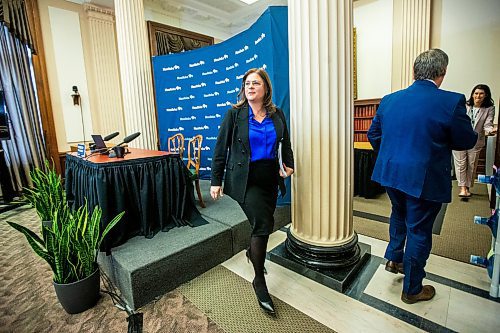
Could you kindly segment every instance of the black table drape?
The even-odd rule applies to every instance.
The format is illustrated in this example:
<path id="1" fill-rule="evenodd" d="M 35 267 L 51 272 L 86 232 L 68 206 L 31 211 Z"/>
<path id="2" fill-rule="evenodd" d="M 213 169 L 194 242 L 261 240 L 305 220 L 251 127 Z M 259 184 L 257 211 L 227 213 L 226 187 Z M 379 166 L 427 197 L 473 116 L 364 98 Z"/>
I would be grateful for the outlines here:
<path id="1" fill-rule="evenodd" d="M 381 185 L 377 183 L 372 181 L 371 178 L 375 164 L 376 158 L 376 154 L 373 150 L 365 149 L 358 149 L 354 148 L 354 195 L 358 195 L 364 197 L 368 199 L 373 198 L 380 193 L 384 193 L 384 189 Z"/>
<path id="2" fill-rule="evenodd" d="M 102 243 L 101 250 L 109 253 L 111 248 L 124 243 L 129 239 L 140 234 L 151 239 L 159 230 L 166 231 L 174 227 L 184 225 L 190 225 L 190 220 L 201 216 L 195 206 L 193 186 L 189 178 L 189 172 L 178 155 L 167 155 L 105 163 L 94 163 L 67 153 L 66 158 L 66 175 L 65 184 L 68 203 L 75 209 L 84 204 L 86 199 L 91 212 L 97 204 L 102 208 L 101 231 L 119 212 L 126 211 L 121 221 L 111 230 Z"/>

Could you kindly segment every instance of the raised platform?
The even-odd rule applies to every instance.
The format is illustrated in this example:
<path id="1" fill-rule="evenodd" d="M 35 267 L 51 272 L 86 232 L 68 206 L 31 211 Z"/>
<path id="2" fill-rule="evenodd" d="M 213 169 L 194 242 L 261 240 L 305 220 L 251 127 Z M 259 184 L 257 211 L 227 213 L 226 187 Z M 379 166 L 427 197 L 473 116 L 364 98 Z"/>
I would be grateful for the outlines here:
<path id="1" fill-rule="evenodd" d="M 200 181 L 204 201 L 207 207 L 199 209 L 203 217 L 208 223 L 193 228 L 189 227 L 174 228 L 166 232 L 160 232 L 151 239 L 147 239 L 141 236 L 130 239 L 127 243 L 113 249 L 110 257 L 99 253 L 99 263 L 121 292 L 123 297 L 132 308 L 136 309 L 148 303 L 230 258 L 248 246 L 250 239 L 250 226 L 246 217 L 237 202 L 226 196 L 217 201 L 213 201 L 209 195 L 209 181 Z M 275 231 L 291 222 L 290 211 L 290 206 L 277 207 L 275 214 Z"/>

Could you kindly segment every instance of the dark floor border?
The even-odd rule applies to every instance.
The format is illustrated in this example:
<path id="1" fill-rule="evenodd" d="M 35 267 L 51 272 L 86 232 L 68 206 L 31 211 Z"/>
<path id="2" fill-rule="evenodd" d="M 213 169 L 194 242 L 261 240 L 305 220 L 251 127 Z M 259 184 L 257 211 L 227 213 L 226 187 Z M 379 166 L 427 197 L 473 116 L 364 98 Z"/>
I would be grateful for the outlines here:
<path id="1" fill-rule="evenodd" d="M 408 311 L 364 293 L 364 291 L 380 265 L 385 263 L 385 259 L 377 256 L 372 255 L 365 267 L 360 272 L 357 278 L 345 292 L 346 295 L 359 301 L 367 305 L 383 312 L 395 318 L 428 332 L 454 332 L 454 331 Z"/>
<path id="2" fill-rule="evenodd" d="M 353 288 L 357 288 L 357 290 L 350 290 L 350 288 L 346 291 L 346 295 L 358 299 L 364 291 L 373 276 L 379 265 L 385 264 L 385 259 L 377 256 L 371 255 L 367 265 L 361 271 L 356 280 L 352 284 Z M 426 272 L 426 279 L 476 296 L 498 303 L 500 303 L 500 298 L 494 298 L 490 296 L 488 291 L 469 285 L 444 277 L 434 274 Z M 483 274 L 487 274 L 486 269 L 485 269 Z M 355 284 L 359 284 L 356 287 Z"/>
<path id="3" fill-rule="evenodd" d="M 483 298 L 500 304 L 500 298 L 494 298 L 490 296 L 488 291 L 456 281 L 437 275 L 430 273 L 426 273 L 426 278 L 434 282 L 442 284 L 461 291 Z M 487 274 L 486 268 L 483 274 Z"/>
<path id="4" fill-rule="evenodd" d="M 363 303 L 369 306 L 379 310 L 392 316 L 411 325 L 421 329 L 427 332 L 437 332 L 442 333 L 456 332 L 446 327 L 433 322 L 408 311 L 400 308 L 394 305 L 388 303 L 377 298 L 363 293 L 359 299 Z"/>
<path id="5" fill-rule="evenodd" d="M 388 217 L 370 213 L 356 210 L 353 210 L 353 215 L 359 217 L 375 221 L 389 224 L 390 220 Z"/>
<path id="6" fill-rule="evenodd" d="M 379 215 L 361 211 L 353 210 L 353 214 L 354 216 L 375 221 L 389 224 L 390 220 L 389 217 Z M 434 222 L 433 227 L 432 233 L 436 235 L 440 235 L 443 224 L 446 211 L 447 207 L 446 203 L 442 205 L 442 206 Z"/>
<path id="7" fill-rule="evenodd" d="M 367 286 L 373 277 L 375 273 L 378 268 L 385 260 L 385 259 L 372 255 L 367 261 L 365 265 L 359 272 L 357 277 L 351 284 L 347 289 L 344 294 L 352 298 L 359 300 Z"/>

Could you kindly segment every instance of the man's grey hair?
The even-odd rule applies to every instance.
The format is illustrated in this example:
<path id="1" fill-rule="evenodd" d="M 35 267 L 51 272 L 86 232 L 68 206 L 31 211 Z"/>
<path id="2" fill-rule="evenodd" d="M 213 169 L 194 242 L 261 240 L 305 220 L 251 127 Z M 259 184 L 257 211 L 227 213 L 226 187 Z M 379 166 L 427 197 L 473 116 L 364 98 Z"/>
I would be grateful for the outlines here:
<path id="1" fill-rule="evenodd" d="M 443 51 L 439 49 L 431 49 L 424 52 L 417 56 L 415 60 L 413 68 L 414 72 L 414 80 L 422 80 L 429 79 L 433 80 L 441 76 L 445 75 L 448 62 L 448 58 L 447 54 Z"/>

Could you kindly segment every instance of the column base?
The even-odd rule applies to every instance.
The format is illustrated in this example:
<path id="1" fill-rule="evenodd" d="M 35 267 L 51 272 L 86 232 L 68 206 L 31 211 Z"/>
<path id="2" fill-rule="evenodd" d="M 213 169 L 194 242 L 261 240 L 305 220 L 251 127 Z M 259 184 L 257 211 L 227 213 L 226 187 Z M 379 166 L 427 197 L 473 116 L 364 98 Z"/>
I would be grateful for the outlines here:
<path id="1" fill-rule="evenodd" d="M 297 261 L 288 251 L 284 242 L 269 252 L 269 260 L 295 272 L 302 275 L 330 288 L 340 292 L 344 292 L 355 278 L 357 274 L 369 259 L 371 251 L 371 246 L 363 243 L 357 243 L 359 254 L 358 260 L 353 265 L 328 269 L 316 268 L 309 268 L 303 263 Z"/>
<path id="2" fill-rule="evenodd" d="M 285 243 L 286 248 L 292 258 L 308 267 L 315 269 L 331 269 L 344 267 L 354 265 L 360 258 L 360 249 L 358 245 L 358 238 L 355 232 L 353 239 L 347 243 L 339 246 L 335 246 L 325 247 L 308 244 L 294 237 L 289 227 L 287 234 L 287 239 Z"/>

